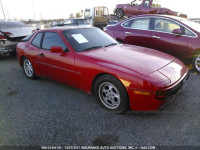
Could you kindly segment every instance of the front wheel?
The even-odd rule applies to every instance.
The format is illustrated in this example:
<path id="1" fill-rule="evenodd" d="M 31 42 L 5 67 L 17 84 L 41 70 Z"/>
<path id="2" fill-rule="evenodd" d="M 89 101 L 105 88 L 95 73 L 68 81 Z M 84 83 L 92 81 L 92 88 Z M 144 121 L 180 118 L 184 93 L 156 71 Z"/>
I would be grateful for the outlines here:
<path id="1" fill-rule="evenodd" d="M 122 113 L 127 110 L 129 105 L 128 96 L 125 88 L 121 82 L 119 80 L 112 76 L 108 75 L 104 75 L 97 80 L 95 84 L 94 91 L 95 96 L 101 106 L 107 110 L 113 112 L 118 113 Z"/>
<path id="2" fill-rule="evenodd" d="M 124 11 L 121 9 L 117 9 L 116 12 L 117 19 L 122 19 L 124 16 Z"/>
<path id="3" fill-rule="evenodd" d="M 198 53 L 197 53 L 193 59 L 192 66 L 193 64 L 193 69 L 199 73 L 200 73 L 200 52 Z"/>
<path id="4" fill-rule="evenodd" d="M 30 61 L 28 58 L 24 57 L 23 60 L 23 69 L 25 74 L 28 79 L 35 79 L 36 77 L 34 70 Z"/>

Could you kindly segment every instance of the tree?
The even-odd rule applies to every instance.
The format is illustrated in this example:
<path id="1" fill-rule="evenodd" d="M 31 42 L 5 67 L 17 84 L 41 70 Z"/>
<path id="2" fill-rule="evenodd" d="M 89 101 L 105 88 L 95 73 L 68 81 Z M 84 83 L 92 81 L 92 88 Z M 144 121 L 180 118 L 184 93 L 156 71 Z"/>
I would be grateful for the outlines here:
<path id="1" fill-rule="evenodd" d="M 72 12 L 69 17 L 71 20 L 71 18 L 75 18 L 74 14 Z"/>
<path id="2" fill-rule="evenodd" d="M 77 14 L 76 12 L 76 18 L 81 18 L 82 16 L 79 11 Z"/>

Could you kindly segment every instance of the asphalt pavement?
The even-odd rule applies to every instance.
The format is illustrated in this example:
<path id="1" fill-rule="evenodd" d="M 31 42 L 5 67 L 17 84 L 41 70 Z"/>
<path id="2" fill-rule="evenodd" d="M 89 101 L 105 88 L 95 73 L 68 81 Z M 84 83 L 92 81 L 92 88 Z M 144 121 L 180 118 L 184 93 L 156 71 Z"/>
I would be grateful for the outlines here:
<path id="1" fill-rule="evenodd" d="M 200 146 L 200 75 L 192 72 L 185 88 L 170 104 L 161 111 L 157 112 L 146 113 L 130 111 L 125 114 L 116 114 L 110 113 L 100 107 L 94 98 L 79 90 L 47 79 L 40 78 L 36 80 L 30 80 L 25 77 L 16 57 L 10 58 L 0 58 L 0 146 L 22 145 L 59 146 L 115 146 L 141 146 L 145 145 L 152 146 Z"/>

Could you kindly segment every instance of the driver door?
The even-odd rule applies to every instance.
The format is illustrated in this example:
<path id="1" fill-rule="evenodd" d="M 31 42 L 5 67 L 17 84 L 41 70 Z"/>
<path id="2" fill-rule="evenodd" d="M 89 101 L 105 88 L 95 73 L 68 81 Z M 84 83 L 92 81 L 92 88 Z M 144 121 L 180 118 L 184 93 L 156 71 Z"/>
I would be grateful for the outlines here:
<path id="1" fill-rule="evenodd" d="M 134 0 L 136 1 L 132 1 L 129 7 L 127 7 L 127 13 L 131 15 L 140 15 L 142 10 L 143 5 L 142 4 L 142 0 Z"/>
<path id="2" fill-rule="evenodd" d="M 177 57 L 179 58 L 183 58 L 185 53 L 189 50 L 187 43 L 188 41 L 188 37 L 183 35 L 178 35 L 171 32 L 175 29 L 179 29 L 183 31 L 183 27 L 179 24 L 171 20 L 162 18 L 154 18 L 153 25 L 153 29 L 151 32 L 151 37 L 150 42 L 151 40 L 151 44 L 149 47 L 159 50 Z"/>
<path id="3" fill-rule="evenodd" d="M 37 61 L 39 67 L 43 75 L 48 78 L 69 84 L 73 86 L 77 84 L 76 83 L 77 74 L 74 70 L 74 54 L 69 51 L 69 50 L 58 33 L 54 32 L 45 32 L 43 38 L 41 45 L 41 47 L 38 52 Z M 52 53 L 50 49 L 54 46 L 61 47 L 64 51 L 64 55 L 61 55 L 61 53 Z"/>

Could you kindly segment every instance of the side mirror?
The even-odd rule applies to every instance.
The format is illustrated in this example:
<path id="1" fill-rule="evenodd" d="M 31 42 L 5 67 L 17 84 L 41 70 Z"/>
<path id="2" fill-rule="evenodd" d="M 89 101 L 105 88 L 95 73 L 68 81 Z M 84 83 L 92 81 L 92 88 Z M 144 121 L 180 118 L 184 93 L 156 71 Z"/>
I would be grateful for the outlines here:
<path id="1" fill-rule="evenodd" d="M 51 53 L 61 53 L 61 56 L 64 56 L 64 50 L 60 47 L 51 47 L 50 51 L 51 49 Z"/>
<path id="2" fill-rule="evenodd" d="M 182 31 L 179 29 L 174 29 L 172 32 L 172 33 L 180 35 L 182 34 Z"/>

